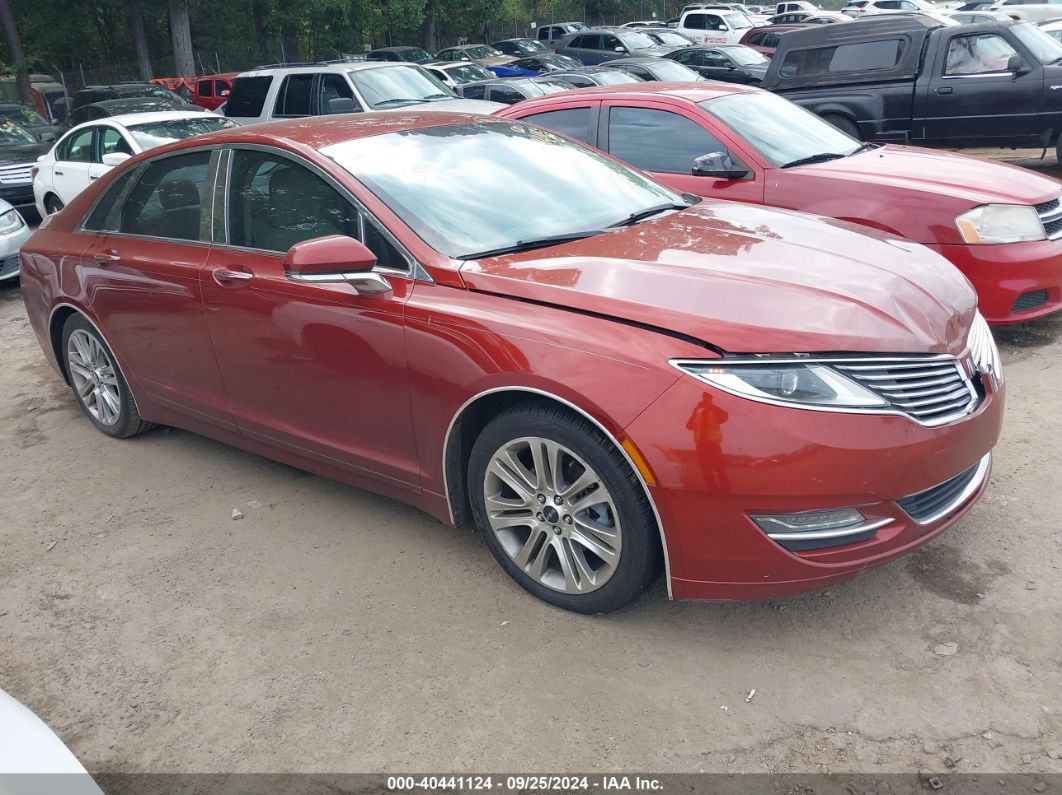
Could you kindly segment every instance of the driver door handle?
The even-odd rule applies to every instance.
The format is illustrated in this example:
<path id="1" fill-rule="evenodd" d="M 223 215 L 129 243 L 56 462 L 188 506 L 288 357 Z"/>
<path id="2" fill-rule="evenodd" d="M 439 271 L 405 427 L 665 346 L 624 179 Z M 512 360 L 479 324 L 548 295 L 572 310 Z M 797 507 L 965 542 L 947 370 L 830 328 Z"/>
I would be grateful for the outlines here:
<path id="1" fill-rule="evenodd" d="M 953 93 L 953 87 L 939 87 L 935 89 L 935 90 L 938 95 L 944 95 Z"/>
<path id="2" fill-rule="evenodd" d="M 117 250 L 112 249 L 107 251 L 96 253 L 94 257 L 95 262 L 101 265 L 115 264 L 121 261 L 121 256 Z"/>
<path id="3" fill-rule="evenodd" d="M 216 282 L 223 286 L 234 286 L 248 282 L 254 278 L 254 274 L 249 272 L 241 271 L 235 271 L 222 267 L 213 270 L 213 276 Z"/>

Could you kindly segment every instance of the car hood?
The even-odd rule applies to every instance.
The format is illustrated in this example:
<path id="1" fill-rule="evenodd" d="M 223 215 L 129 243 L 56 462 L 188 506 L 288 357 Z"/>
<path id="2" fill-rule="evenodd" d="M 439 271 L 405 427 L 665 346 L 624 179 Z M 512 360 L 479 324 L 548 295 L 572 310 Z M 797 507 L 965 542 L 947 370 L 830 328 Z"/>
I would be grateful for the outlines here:
<path id="1" fill-rule="evenodd" d="M 507 55 L 498 55 L 476 60 L 476 63 L 485 66 L 498 66 L 507 65 L 518 59 L 516 57 Z"/>
<path id="2" fill-rule="evenodd" d="M 769 64 L 752 64 L 748 65 L 743 65 L 736 67 L 741 71 L 747 74 L 762 77 L 766 74 Z"/>
<path id="3" fill-rule="evenodd" d="M 564 307 L 664 329 L 737 353 L 823 352 L 962 353 L 976 306 L 975 292 L 959 271 L 937 254 L 917 244 L 835 220 L 742 204 L 707 200 L 688 210 L 572 243 L 519 254 L 466 262 L 460 271 L 469 289 Z"/>
<path id="4" fill-rule="evenodd" d="M 991 203 L 1038 204 L 1058 197 L 1060 192 L 1058 181 L 1029 170 L 997 161 L 985 160 L 948 152 L 906 146 L 886 145 L 854 156 L 798 168 L 813 174 L 852 179 L 864 184 L 886 185 L 961 199 L 969 207 Z"/>
<path id="5" fill-rule="evenodd" d="M 19 163 L 34 163 L 39 156 L 48 152 L 53 144 L 50 143 L 22 143 L 18 144 L 0 144 L 0 164 Z"/>
<path id="6" fill-rule="evenodd" d="M 679 49 L 684 49 L 684 48 L 665 45 L 657 45 L 652 47 L 641 49 L 636 51 L 637 56 L 663 56 Z"/>

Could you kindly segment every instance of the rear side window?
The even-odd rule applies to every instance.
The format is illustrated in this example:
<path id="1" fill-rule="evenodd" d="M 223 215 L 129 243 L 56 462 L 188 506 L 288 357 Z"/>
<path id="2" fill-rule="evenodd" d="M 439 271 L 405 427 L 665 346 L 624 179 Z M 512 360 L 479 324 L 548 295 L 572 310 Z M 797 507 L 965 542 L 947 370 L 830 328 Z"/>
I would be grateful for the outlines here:
<path id="1" fill-rule="evenodd" d="M 208 150 L 158 159 L 149 163 L 121 209 L 119 231 L 123 233 L 182 240 L 199 240 L 202 198 L 205 194 L 210 154 Z"/>
<path id="2" fill-rule="evenodd" d="M 902 57 L 907 42 L 903 39 L 898 38 L 816 49 L 796 50 L 787 53 L 780 70 L 781 74 L 786 77 L 812 75 L 845 73 L 892 69 L 898 65 Z"/>
<path id="3" fill-rule="evenodd" d="M 274 112 L 275 117 L 301 117 L 311 115 L 313 94 L 314 74 L 295 74 L 286 77 L 277 96 Z"/>
<path id="4" fill-rule="evenodd" d="M 232 117 L 257 117 L 261 115 L 272 79 L 268 76 L 255 76 L 251 77 L 239 77 L 235 80 L 225 107 L 225 115 Z"/>
<path id="5" fill-rule="evenodd" d="M 586 143 L 591 143 L 590 129 L 591 109 L 587 107 L 552 111 L 526 116 L 522 120 L 548 129 Z"/>
<path id="6" fill-rule="evenodd" d="M 649 171 L 680 174 L 691 174 L 694 160 L 702 155 L 728 151 L 721 142 L 693 121 L 675 113 L 650 109 L 613 107 L 609 113 L 609 134 L 608 149 L 612 155 L 636 167 Z"/>

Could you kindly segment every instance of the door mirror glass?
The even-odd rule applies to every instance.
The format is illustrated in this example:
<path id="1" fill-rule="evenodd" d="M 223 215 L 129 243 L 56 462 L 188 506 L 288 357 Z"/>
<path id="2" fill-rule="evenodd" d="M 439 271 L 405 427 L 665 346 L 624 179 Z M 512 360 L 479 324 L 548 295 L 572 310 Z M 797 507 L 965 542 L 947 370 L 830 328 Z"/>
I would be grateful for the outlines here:
<path id="1" fill-rule="evenodd" d="M 343 274 L 362 274 L 372 270 L 377 261 L 376 256 L 364 245 L 354 238 L 343 235 L 330 235 L 303 241 L 295 244 L 287 252 L 283 261 L 285 272 L 292 276 L 314 277 L 339 276 Z"/>
<path id="2" fill-rule="evenodd" d="M 736 180 L 746 178 L 749 174 L 749 169 L 741 163 L 737 162 L 726 152 L 713 152 L 697 157 L 693 163 L 692 172 L 693 176 L 704 176 L 728 180 Z"/>
<path id="3" fill-rule="evenodd" d="M 101 161 L 103 165 L 114 167 L 119 165 L 129 159 L 131 156 L 124 152 L 111 152 L 103 155 Z"/>
<path id="4" fill-rule="evenodd" d="M 352 113 L 359 112 L 361 109 L 357 104 L 354 99 L 343 97 L 329 99 L 327 105 L 329 115 L 333 114 Z"/>

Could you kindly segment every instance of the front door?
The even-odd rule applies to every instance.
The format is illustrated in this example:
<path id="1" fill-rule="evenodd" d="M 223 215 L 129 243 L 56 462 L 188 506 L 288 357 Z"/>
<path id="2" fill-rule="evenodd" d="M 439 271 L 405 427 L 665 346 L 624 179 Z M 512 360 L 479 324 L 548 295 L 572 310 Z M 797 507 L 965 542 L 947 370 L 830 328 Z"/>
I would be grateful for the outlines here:
<path id="1" fill-rule="evenodd" d="M 244 435 L 350 471 L 412 490 L 419 489 L 419 471 L 412 429 L 404 347 L 404 306 L 413 288 L 412 264 L 374 220 L 364 216 L 342 188 L 308 163 L 268 149 L 234 149 L 228 188 L 226 245 L 214 245 L 202 277 L 209 324 L 232 415 Z M 360 239 L 377 255 L 379 267 L 394 289 L 383 296 L 361 296 L 348 284 L 309 284 L 288 279 L 282 263 L 286 251 L 298 242 L 337 233 Z"/>
<path id="2" fill-rule="evenodd" d="M 1033 58 L 1023 55 L 1025 73 L 1018 73 L 1008 70 L 1008 60 L 1019 53 L 1009 41 L 997 32 L 950 34 L 941 44 L 931 80 L 922 86 L 924 93 L 918 102 L 924 109 L 925 120 L 921 134 L 916 120 L 914 136 L 936 143 L 948 143 L 959 146 L 990 142 L 994 139 L 1013 140 L 1023 138 L 1035 139 L 1040 133 L 1038 117 L 1043 90 L 1043 68 Z"/>

